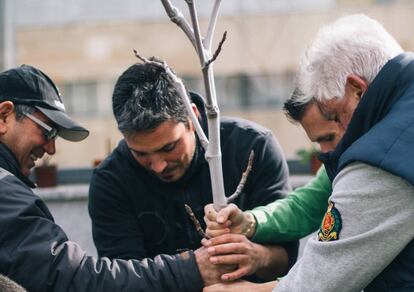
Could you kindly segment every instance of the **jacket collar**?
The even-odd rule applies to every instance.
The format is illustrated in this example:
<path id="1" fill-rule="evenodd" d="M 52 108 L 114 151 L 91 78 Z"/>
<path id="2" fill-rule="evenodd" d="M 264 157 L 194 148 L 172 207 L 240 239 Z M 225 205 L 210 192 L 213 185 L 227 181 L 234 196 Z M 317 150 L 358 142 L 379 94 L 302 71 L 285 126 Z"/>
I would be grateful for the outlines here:
<path id="1" fill-rule="evenodd" d="M 20 170 L 20 166 L 16 158 L 10 149 L 5 145 L 0 143 L 0 166 L 9 172 L 14 175 L 31 188 L 35 188 L 35 184 L 22 174 Z"/>
<path id="2" fill-rule="evenodd" d="M 333 151 L 320 155 L 320 159 L 324 162 L 329 177 L 332 181 L 340 170 L 338 167 L 341 156 L 350 146 L 384 118 L 392 107 L 399 99 L 414 81 L 414 53 L 402 53 L 385 64 L 362 97 L 352 117 L 344 136 Z"/>

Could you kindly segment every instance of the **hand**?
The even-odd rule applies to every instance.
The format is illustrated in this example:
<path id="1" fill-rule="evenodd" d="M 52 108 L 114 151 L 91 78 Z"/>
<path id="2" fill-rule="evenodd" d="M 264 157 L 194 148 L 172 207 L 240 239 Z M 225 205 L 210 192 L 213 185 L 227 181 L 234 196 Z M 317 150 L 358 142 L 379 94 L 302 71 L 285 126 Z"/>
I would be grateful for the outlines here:
<path id="1" fill-rule="evenodd" d="M 230 204 L 218 212 L 214 210 L 213 204 L 205 205 L 205 215 L 204 220 L 207 226 L 206 233 L 209 237 L 214 237 L 229 233 L 243 234 L 250 238 L 254 235 L 255 231 L 256 223 L 255 219 L 252 214 L 243 212 L 234 204 Z"/>
<path id="2" fill-rule="evenodd" d="M 203 290 L 203 292 L 236 292 L 245 291 L 266 292 L 270 292 L 274 288 L 277 283 L 276 281 L 259 284 L 254 283 L 242 280 L 239 280 L 234 282 L 228 283 L 221 283 L 206 287 Z"/>
<path id="3" fill-rule="evenodd" d="M 194 252 L 196 260 L 197 265 L 204 282 L 205 287 L 206 286 L 221 282 L 220 281 L 221 275 L 232 271 L 237 267 L 234 265 L 216 265 L 210 262 L 210 257 L 208 253 L 207 248 L 201 247 Z"/>
<path id="4" fill-rule="evenodd" d="M 207 250 L 210 256 L 210 262 L 217 265 L 227 265 L 238 266 L 237 270 L 222 275 L 221 278 L 224 281 L 230 281 L 238 279 L 246 275 L 250 275 L 256 273 L 259 269 L 268 265 L 268 259 L 270 258 L 267 253 L 267 248 L 258 244 L 256 244 L 248 240 L 244 235 L 236 234 L 226 234 L 202 241 L 203 245 L 208 248 Z"/>

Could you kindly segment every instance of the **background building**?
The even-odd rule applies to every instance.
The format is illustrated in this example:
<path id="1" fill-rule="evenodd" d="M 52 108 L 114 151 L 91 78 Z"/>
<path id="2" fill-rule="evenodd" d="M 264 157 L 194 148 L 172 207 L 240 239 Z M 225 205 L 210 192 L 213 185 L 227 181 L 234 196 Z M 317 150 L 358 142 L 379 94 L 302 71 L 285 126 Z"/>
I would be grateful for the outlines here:
<path id="1" fill-rule="evenodd" d="M 180 29 L 168 19 L 160 1 L 136 0 L 74 0 L 70 1 L 54 0 L 0 0 L 3 19 L 2 32 L 9 35 L 2 47 L 9 54 L 8 61 L 1 63 L 5 69 L 12 63 L 25 63 L 37 66 L 49 74 L 59 85 L 69 112 L 91 130 L 91 137 L 80 143 L 72 143 L 57 139 L 58 151 L 53 160 L 61 167 L 90 166 L 94 160 L 104 158 L 120 139 L 111 111 L 111 94 L 116 79 L 128 66 L 137 61 L 132 52 L 133 47 L 145 56 L 156 56 L 166 60 L 186 82 L 188 88 L 203 93 L 200 70 L 197 57 L 190 43 Z M 414 40 L 411 29 L 414 21 L 414 10 L 413 1 L 371 0 L 277 0 L 227 0 L 222 2 L 214 43 L 217 44 L 223 32 L 228 30 L 228 38 L 220 55 L 214 66 L 216 77 L 217 92 L 222 114 L 239 116 L 253 120 L 271 129 L 277 137 L 288 158 L 294 158 L 297 149 L 311 146 L 304 133 L 300 128 L 289 123 L 280 109 L 283 102 L 292 91 L 295 73 L 301 53 L 320 25 L 345 14 L 363 12 L 381 21 L 408 51 L 414 48 Z M 202 24 L 204 28 L 213 1 L 201 0 L 197 2 Z M 174 4 L 186 15 L 187 9 L 183 0 L 173 0 Z M 10 48 L 13 41 L 15 45 L 10 57 Z"/>

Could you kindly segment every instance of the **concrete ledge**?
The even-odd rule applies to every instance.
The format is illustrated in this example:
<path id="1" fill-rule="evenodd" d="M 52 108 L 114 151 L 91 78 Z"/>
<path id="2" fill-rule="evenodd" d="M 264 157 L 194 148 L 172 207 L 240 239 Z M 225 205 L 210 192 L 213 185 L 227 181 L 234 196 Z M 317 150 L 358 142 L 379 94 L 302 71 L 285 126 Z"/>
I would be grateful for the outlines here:
<path id="1" fill-rule="evenodd" d="M 67 185 L 60 185 L 56 187 L 46 188 L 37 188 L 33 191 L 38 195 L 44 200 L 48 202 L 61 201 L 76 201 L 87 200 L 88 198 L 89 184 L 71 184 Z M 310 175 L 295 175 L 290 177 L 290 182 L 293 189 L 302 186 L 312 179 L 314 177 Z"/>
<path id="2" fill-rule="evenodd" d="M 61 185 L 56 187 L 44 188 L 38 188 L 34 189 L 34 193 L 35 193 L 44 200 L 49 202 L 56 201 L 74 201 L 87 200 L 88 196 L 89 184 L 71 184 L 69 185 Z"/>
<path id="3" fill-rule="evenodd" d="M 58 183 L 59 185 L 64 184 L 74 184 L 72 183 L 81 184 L 89 184 L 94 168 L 65 168 L 63 169 L 59 169 L 58 172 Z"/>
<path id="4" fill-rule="evenodd" d="M 82 168 L 64 168 L 58 169 L 58 185 L 75 184 L 89 184 L 94 169 L 90 167 L 86 167 Z M 287 162 L 288 164 L 290 175 L 311 175 L 310 169 L 310 165 L 304 164 L 297 160 L 288 160 Z M 35 176 L 33 171 L 30 177 L 32 181 L 35 181 Z"/>

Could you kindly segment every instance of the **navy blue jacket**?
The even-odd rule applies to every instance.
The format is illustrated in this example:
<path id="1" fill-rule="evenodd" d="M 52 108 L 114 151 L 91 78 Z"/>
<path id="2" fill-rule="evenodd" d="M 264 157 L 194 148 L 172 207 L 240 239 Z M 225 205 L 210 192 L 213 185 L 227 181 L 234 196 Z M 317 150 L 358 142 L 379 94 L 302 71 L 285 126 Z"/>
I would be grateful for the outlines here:
<path id="1" fill-rule="evenodd" d="M 195 249 L 201 246 L 201 237 L 196 231 L 184 208 L 184 204 L 190 205 L 203 227 L 204 206 L 212 202 L 212 194 L 208 164 L 205 160 L 203 148 L 197 143 L 197 149 L 189 169 L 179 181 L 171 183 L 163 182 L 139 165 L 130 152 L 123 139 L 114 151 L 93 173 L 89 194 L 89 210 L 92 221 L 94 241 L 100 256 L 123 258 L 136 258 L 153 257 L 162 253 L 173 254 L 182 249 Z M 288 168 L 280 147 L 270 131 L 256 124 L 240 119 L 222 118 L 220 132 L 225 193 L 230 196 L 236 189 L 247 163 L 250 150 L 254 148 L 255 154 L 253 168 L 245 185 L 243 193 L 234 202 L 243 210 L 249 209 L 272 202 L 283 197 L 290 189 L 288 182 Z M 206 120 L 203 101 L 200 97 L 193 94 L 193 100 L 196 104 L 202 117 L 201 119 L 202 127 L 206 130 Z M 292 264 L 297 258 L 297 242 L 285 244 Z"/>
<path id="2" fill-rule="evenodd" d="M 414 186 L 414 53 L 404 53 L 391 60 L 384 66 L 365 92 L 353 115 L 345 135 L 334 151 L 322 156 L 329 176 L 331 180 L 345 167 L 355 161 L 362 162 L 385 170 L 406 180 Z M 414 244 L 412 240 L 407 246 L 394 260 L 364 291 L 414 291 Z"/>

